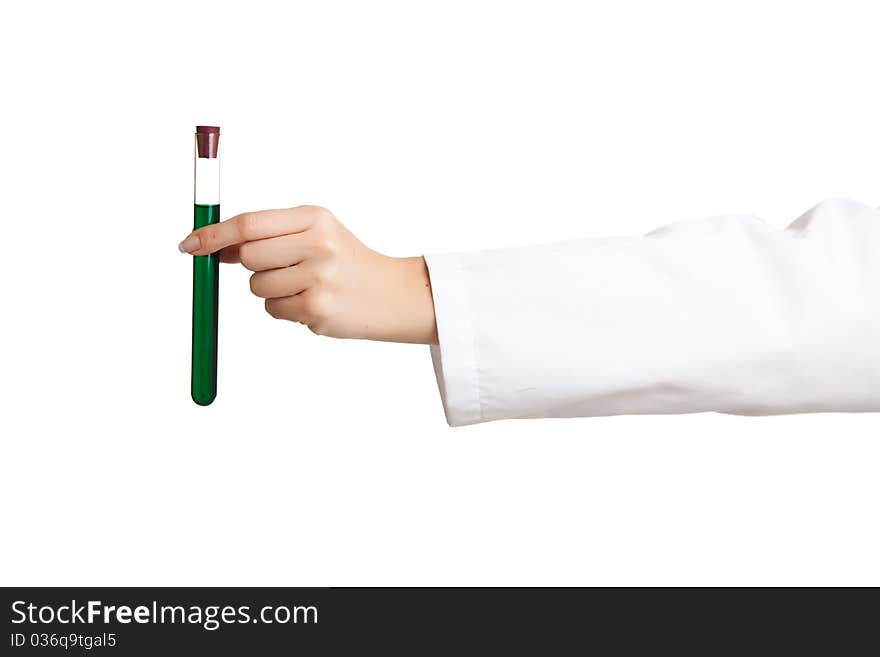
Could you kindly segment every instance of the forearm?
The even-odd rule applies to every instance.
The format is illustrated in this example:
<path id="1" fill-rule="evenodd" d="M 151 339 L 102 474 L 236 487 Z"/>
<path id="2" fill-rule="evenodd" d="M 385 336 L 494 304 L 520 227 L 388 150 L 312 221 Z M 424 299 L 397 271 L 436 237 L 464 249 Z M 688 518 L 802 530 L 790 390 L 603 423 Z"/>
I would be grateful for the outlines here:
<path id="1" fill-rule="evenodd" d="M 532 247 L 426 257 L 434 290 L 440 346 L 433 351 L 448 420 L 453 425 L 508 418 L 674 413 L 713 411 L 755 415 L 827 411 L 879 411 L 880 407 L 880 272 L 875 261 L 880 250 L 880 211 L 850 201 L 828 201 L 805 214 L 787 230 L 779 230 L 752 216 L 728 216 L 679 222 L 643 237 L 583 240 Z"/>

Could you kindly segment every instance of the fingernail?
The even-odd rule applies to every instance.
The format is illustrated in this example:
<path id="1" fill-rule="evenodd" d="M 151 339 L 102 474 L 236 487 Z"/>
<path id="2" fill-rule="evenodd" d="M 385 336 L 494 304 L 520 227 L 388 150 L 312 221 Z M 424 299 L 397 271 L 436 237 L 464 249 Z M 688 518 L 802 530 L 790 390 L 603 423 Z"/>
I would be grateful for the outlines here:
<path id="1" fill-rule="evenodd" d="M 200 238 L 196 235 L 190 235 L 184 240 L 179 244 L 179 250 L 183 253 L 192 253 L 200 248 Z"/>

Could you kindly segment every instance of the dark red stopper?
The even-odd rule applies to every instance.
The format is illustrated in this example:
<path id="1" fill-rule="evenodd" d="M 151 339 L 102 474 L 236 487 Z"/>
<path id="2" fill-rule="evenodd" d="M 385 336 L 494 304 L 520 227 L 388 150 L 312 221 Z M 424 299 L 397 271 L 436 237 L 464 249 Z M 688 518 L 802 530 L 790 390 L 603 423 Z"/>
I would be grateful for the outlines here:
<path id="1" fill-rule="evenodd" d="M 198 157 L 203 158 L 217 158 L 220 133 L 220 128 L 216 126 L 196 126 L 196 134 Z"/>

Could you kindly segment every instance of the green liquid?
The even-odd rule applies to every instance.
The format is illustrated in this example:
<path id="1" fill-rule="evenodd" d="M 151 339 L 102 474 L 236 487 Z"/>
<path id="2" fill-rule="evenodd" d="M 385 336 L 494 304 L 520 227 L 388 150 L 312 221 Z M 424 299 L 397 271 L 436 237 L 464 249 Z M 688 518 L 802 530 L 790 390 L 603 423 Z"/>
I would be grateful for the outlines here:
<path id="1" fill-rule="evenodd" d="M 211 404 L 216 397 L 217 383 L 218 307 L 219 258 L 217 254 L 205 256 L 193 256 L 192 360 L 191 369 L 191 395 L 194 402 L 203 406 Z M 220 210 L 219 205 L 194 205 L 194 229 L 218 222 Z"/>

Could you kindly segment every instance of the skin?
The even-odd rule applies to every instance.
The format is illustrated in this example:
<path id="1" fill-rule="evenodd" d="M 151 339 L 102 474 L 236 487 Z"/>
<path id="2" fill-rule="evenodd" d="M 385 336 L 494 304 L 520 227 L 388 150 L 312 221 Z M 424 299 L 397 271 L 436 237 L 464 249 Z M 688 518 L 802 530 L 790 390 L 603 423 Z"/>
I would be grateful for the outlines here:
<path id="1" fill-rule="evenodd" d="M 238 263 L 253 272 L 249 285 L 254 295 L 265 299 L 265 309 L 272 317 L 304 324 L 315 334 L 339 338 L 356 338 L 407 343 L 437 344 L 437 332 L 428 271 L 423 257 L 393 258 L 369 249 L 341 224 L 329 210 L 315 206 L 300 206 L 294 208 L 248 212 L 192 232 L 179 246 L 181 252 L 202 256 L 218 252 L 221 262 Z"/>

